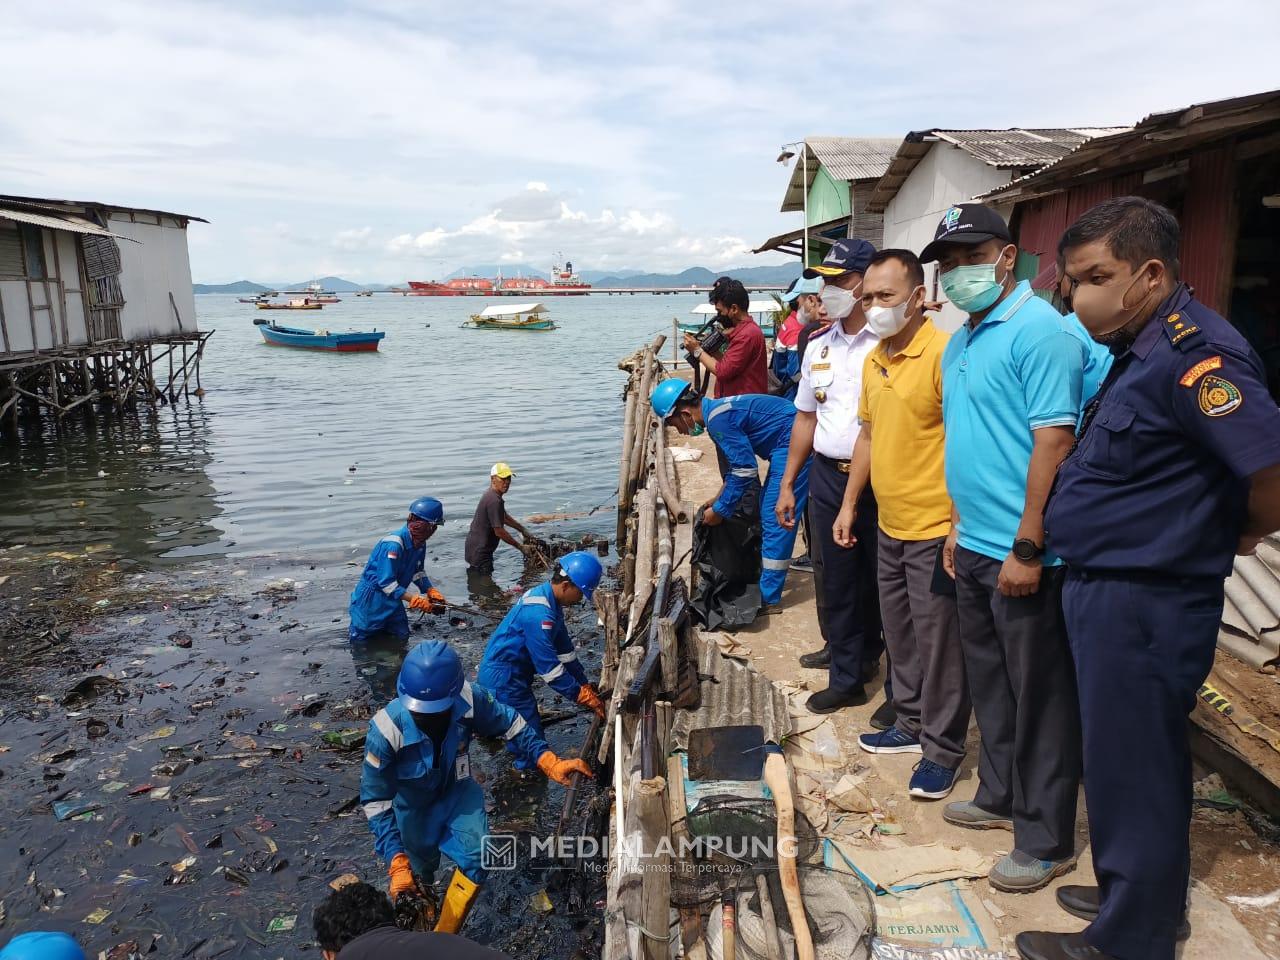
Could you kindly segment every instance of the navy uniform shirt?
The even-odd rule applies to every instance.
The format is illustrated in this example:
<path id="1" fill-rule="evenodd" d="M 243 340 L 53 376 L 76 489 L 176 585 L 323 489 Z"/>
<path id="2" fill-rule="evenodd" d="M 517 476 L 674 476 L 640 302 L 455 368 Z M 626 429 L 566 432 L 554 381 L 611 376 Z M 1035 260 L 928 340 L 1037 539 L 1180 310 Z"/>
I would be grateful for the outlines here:
<path id="1" fill-rule="evenodd" d="M 1241 334 L 1226 320 L 1194 299 L 1186 285 L 1180 285 L 1139 333 L 1131 348 L 1117 359 L 1100 392 L 1095 409 L 1086 412 L 1080 440 L 1062 465 L 1044 518 L 1049 547 L 1075 569 L 1094 572 L 1152 573 L 1176 577 L 1227 577 L 1247 513 L 1248 476 L 1280 462 L 1280 411 L 1268 391 L 1262 362 Z"/>

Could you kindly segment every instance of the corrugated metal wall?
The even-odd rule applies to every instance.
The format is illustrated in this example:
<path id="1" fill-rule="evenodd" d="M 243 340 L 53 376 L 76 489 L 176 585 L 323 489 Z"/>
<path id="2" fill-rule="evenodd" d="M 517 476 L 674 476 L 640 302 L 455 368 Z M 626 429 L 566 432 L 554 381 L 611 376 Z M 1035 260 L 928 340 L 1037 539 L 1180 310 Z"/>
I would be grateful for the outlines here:
<path id="1" fill-rule="evenodd" d="M 1235 164 L 1232 144 L 1192 154 L 1183 203 L 1179 216 L 1182 229 L 1181 262 L 1183 279 L 1194 288 L 1198 299 L 1221 314 L 1227 309 L 1235 256 Z M 1020 220 L 1015 237 L 1022 251 L 1043 256 L 1056 256 L 1057 243 L 1067 227 L 1092 207 L 1112 197 L 1144 193 L 1141 171 L 1077 185 L 1063 192 L 1025 202 L 1018 207 Z"/>
<path id="2" fill-rule="evenodd" d="M 1182 277 L 1194 289 L 1197 299 L 1223 315 L 1229 307 L 1230 284 L 1235 262 L 1236 218 L 1234 145 L 1229 144 L 1210 150 L 1203 150 L 1191 155 L 1187 189 L 1181 215 L 1182 236 L 1181 241 Z"/>

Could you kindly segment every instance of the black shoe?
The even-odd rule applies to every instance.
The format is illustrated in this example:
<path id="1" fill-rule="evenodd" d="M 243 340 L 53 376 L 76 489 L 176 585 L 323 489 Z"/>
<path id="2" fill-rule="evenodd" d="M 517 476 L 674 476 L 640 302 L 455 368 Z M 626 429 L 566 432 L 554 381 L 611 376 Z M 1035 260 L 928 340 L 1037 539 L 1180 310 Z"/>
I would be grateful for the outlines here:
<path id="1" fill-rule="evenodd" d="M 895 725 L 897 716 L 892 702 L 887 700 L 879 706 L 872 715 L 869 722 L 873 728 L 881 731 L 889 729 Z"/>
<path id="2" fill-rule="evenodd" d="M 1034 931 L 1019 933 L 1016 938 L 1015 943 L 1018 954 L 1023 960 L 1115 960 L 1111 955 L 1105 954 L 1087 943 L 1081 933 L 1055 933 Z"/>
<path id="3" fill-rule="evenodd" d="M 864 684 L 871 681 L 879 672 L 881 662 L 877 659 L 863 662 L 861 670 L 861 679 Z"/>
<path id="4" fill-rule="evenodd" d="M 1091 922 L 1096 919 L 1099 912 L 1099 890 L 1098 886 L 1066 885 L 1056 890 L 1056 898 L 1059 905 L 1066 913 Z M 1190 927 L 1188 919 L 1184 916 L 1177 932 L 1177 940 L 1186 941 L 1190 935 Z"/>
<path id="5" fill-rule="evenodd" d="M 829 667 L 830 663 L 830 646 L 824 645 L 820 650 L 805 654 L 798 659 L 801 666 L 810 669 L 825 669 Z"/>
<path id="6" fill-rule="evenodd" d="M 812 571 L 812 561 L 810 556 L 806 554 L 792 559 L 790 563 L 790 568 L 799 570 Z"/>
<path id="7" fill-rule="evenodd" d="M 830 689 L 817 692 L 810 697 L 806 703 L 806 708 L 812 713 L 819 714 L 832 713 L 845 708 L 864 705 L 869 701 L 864 690 L 859 688 L 849 691 L 838 691 Z"/>

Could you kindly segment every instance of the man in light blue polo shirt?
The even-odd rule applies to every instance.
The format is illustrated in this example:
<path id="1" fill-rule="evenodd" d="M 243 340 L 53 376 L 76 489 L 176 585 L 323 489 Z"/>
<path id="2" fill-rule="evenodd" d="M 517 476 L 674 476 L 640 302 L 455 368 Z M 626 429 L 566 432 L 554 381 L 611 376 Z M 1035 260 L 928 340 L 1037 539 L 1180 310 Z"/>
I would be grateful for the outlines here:
<path id="1" fill-rule="evenodd" d="M 976 719 L 982 736 L 977 793 L 974 800 L 949 803 L 943 814 L 948 823 L 974 828 L 1012 828 L 1015 848 L 993 868 L 988 880 L 999 889 L 1016 893 L 1035 890 L 1074 867 L 1074 826 L 1081 765 L 1080 729 L 1073 668 L 1061 612 L 1062 566 L 1044 550 L 1043 508 L 1057 469 L 1070 447 L 1084 400 L 1086 365 L 1095 391 L 1100 374 L 1091 363 L 1093 343 L 1077 321 L 1065 318 L 1012 276 L 1017 251 L 1004 220 L 982 204 L 963 204 L 949 209 L 920 260 L 939 262 L 943 292 L 970 318 L 952 337 L 942 358 L 946 480 L 954 506 L 953 527 L 944 547 L 943 566 L 955 578 L 961 640 Z"/>

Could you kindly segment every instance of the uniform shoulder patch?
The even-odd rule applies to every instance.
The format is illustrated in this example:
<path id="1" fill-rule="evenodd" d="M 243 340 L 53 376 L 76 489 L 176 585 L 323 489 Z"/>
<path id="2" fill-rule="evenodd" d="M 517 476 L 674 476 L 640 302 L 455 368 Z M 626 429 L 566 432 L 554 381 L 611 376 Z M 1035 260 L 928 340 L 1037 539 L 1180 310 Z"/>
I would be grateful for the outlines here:
<path id="1" fill-rule="evenodd" d="M 1201 382 L 1198 397 L 1199 407 L 1205 415 L 1213 417 L 1225 416 L 1237 410 L 1243 403 L 1243 396 L 1240 390 L 1232 383 L 1224 378 L 1214 374 L 1207 374 Z"/>
<path id="2" fill-rule="evenodd" d="M 544 619 L 541 623 L 542 629 L 546 630 L 550 630 L 554 629 L 555 623 L 553 620 L 548 619 Z"/>
<path id="3" fill-rule="evenodd" d="M 1177 346 L 1200 332 L 1199 326 L 1190 318 L 1179 312 L 1175 312 L 1165 318 L 1163 327 L 1170 340 L 1172 345 Z"/>
<path id="4" fill-rule="evenodd" d="M 393 550 L 388 553 L 388 559 L 398 559 L 398 554 Z"/>
<path id="5" fill-rule="evenodd" d="M 1205 374 L 1221 368 L 1223 364 L 1222 358 L 1219 354 L 1196 363 L 1180 378 L 1179 382 L 1182 386 L 1190 388 Z"/>
<path id="6" fill-rule="evenodd" d="M 381 760 L 371 751 L 366 753 L 365 758 L 365 762 L 375 769 L 381 769 Z"/>

